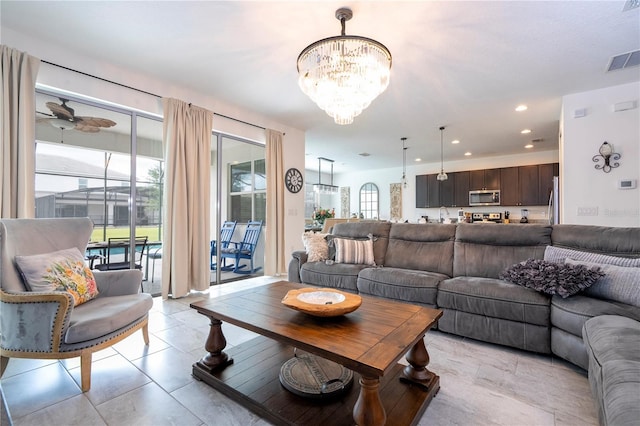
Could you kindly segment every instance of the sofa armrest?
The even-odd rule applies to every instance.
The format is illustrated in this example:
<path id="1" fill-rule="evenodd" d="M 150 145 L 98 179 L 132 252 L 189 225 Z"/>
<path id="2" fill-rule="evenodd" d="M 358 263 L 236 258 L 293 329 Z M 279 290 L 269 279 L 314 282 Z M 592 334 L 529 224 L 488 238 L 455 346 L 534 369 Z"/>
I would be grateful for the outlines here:
<path id="1" fill-rule="evenodd" d="M 99 293 L 99 297 L 108 297 L 135 294 L 140 291 L 143 276 L 141 271 L 136 269 L 104 271 L 92 271 L 95 278 Z"/>
<path id="2" fill-rule="evenodd" d="M 308 254 L 304 251 L 294 251 L 292 254 L 292 258 L 289 264 L 288 273 L 288 281 L 293 282 L 301 283 L 300 270 L 303 264 L 307 262 L 308 258 Z"/>
<path id="3" fill-rule="evenodd" d="M 69 325 L 70 317 L 74 304 L 73 296 L 67 292 L 34 292 L 6 293 L 0 289 L 0 310 L 2 314 L 2 320 L 0 324 L 0 333 L 2 337 L 2 343 L 1 348 L 3 353 L 14 351 L 19 352 L 44 352 L 59 351 L 63 337 Z"/>

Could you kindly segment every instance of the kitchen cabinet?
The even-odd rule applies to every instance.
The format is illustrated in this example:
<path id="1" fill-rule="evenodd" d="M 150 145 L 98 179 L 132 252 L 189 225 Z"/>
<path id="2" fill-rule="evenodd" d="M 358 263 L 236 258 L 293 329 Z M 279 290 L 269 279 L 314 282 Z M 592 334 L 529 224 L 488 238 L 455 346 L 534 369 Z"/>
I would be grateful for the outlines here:
<path id="1" fill-rule="evenodd" d="M 439 182 L 440 186 L 439 191 L 439 206 L 451 207 L 455 207 L 455 173 L 448 173 L 448 179 L 444 181 Z"/>
<path id="2" fill-rule="evenodd" d="M 540 205 L 548 205 L 550 195 L 553 189 L 553 176 L 559 176 L 559 163 L 550 163 L 548 164 L 543 164 L 539 165 L 539 198 Z"/>
<path id="3" fill-rule="evenodd" d="M 484 170 L 476 170 L 470 171 L 469 182 L 470 180 L 470 190 L 484 190 L 482 189 L 492 190 L 499 189 L 501 181 L 500 176 L 500 169 L 486 169 Z"/>
<path id="4" fill-rule="evenodd" d="M 553 176 L 557 176 L 558 172 L 558 163 L 546 164 L 503 168 L 500 169 L 501 177 L 501 206 L 524 206 L 547 205 L 549 197 L 553 184 Z"/>
<path id="5" fill-rule="evenodd" d="M 416 186 L 415 184 L 416 192 L 416 208 L 424 208 L 428 207 L 428 198 L 427 193 L 428 189 L 427 182 L 427 175 L 416 175 Z"/>
<path id="6" fill-rule="evenodd" d="M 441 206 L 440 201 L 440 183 L 437 179 L 437 174 L 431 174 L 427 176 L 427 201 L 428 207 L 437 208 Z"/>
<path id="7" fill-rule="evenodd" d="M 469 192 L 470 188 L 469 183 L 469 179 L 470 171 L 462 171 L 453 173 L 454 189 L 454 203 L 453 207 L 467 207 L 469 204 Z"/>

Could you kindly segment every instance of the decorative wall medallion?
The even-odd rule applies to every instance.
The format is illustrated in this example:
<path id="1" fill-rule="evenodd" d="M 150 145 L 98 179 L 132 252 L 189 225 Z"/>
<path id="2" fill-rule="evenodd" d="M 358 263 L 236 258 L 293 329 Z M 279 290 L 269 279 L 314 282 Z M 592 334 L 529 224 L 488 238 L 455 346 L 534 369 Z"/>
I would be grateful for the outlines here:
<path id="1" fill-rule="evenodd" d="M 297 168 L 291 168 L 286 171 L 285 176 L 285 184 L 287 189 L 292 193 L 298 193 L 303 186 L 303 177 L 301 173 Z"/>

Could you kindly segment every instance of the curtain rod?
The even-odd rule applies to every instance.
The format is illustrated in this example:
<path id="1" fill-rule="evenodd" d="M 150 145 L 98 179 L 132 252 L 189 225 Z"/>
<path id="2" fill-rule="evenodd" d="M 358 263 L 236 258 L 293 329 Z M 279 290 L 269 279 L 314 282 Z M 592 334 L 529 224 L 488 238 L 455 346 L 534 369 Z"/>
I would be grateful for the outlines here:
<path id="1" fill-rule="evenodd" d="M 130 86 L 87 73 L 64 66 L 50 62 L 45 60 L 41 60 L 41 62 L 50 65 L 96 79 L 112 84 L 132 90 L 152 96 L 161 99 L 164 98 L 160 95 Z M 258 125 L 241 120 L 221 114 L 213 112 L 213 114 L 217 116 L 231 120 L 261 129 L 266 131 L 266 128 Z"/>

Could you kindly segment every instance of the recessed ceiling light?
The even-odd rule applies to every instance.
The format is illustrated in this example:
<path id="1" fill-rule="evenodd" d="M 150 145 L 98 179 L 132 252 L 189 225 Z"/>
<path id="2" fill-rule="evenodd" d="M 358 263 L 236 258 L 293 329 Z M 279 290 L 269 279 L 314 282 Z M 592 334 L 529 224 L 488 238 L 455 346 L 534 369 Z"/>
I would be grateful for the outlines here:
<path id="1" fill-rule="evenodd" d="M 531 130 L 529 129 L 523 129 L 521 132 L 521 134 L 527 134 L 531 133 Z"/>
<path id="2" fill-rule="evenodd" d="M 420 162 L 423 160 L 420 158 L 415 158 L 414 162 L 415 161 L 416 162 Z"/>
<path id="3" fill-rule="evenodd" d="M 460 142 L 460 141 L 456 139 L 456 140 L 451 141 L 452 144 L 459 144 Z"/>
<path id="4" fill-rule="evenodd" d="M 470 152 L 465 152 L 464 156 L 465 155 L 466 156 L 470 156 L 473 154 Z"/>
<path id="5" fill-rule="evenodd" d="M 524 146 L 526 147 L 524 148 L 530 149 L 534 147 L 534 145 L 532 144 L 528 144 Z"/>
<path id="6" fill-rule="evenodd" d="M 528 107 L 525 105 L 524 104 L 517 106 L 515 109 L 515 111 L 521 112 L 527 110 Z"/>

